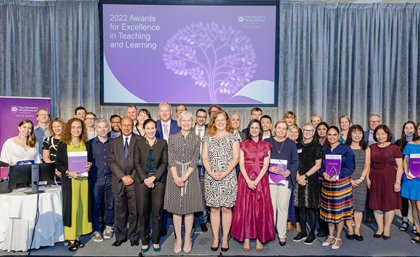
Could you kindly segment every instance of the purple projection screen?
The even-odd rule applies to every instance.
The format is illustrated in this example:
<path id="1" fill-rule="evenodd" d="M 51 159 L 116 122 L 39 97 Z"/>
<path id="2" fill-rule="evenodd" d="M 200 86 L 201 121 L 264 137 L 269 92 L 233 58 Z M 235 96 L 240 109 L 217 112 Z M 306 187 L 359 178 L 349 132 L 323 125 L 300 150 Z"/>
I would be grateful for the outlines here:
<path id="1" fill-rule="evenodd" d="M 101 104 L 156 104 L 160 102 L 181 103 L 193 105 L 205 105 L 216 104 L 234 106 L 277 106 L 278 76 L 277 40 L 278 36 L 278 4 L 265 2 L 261 5 L 246 3 L 246 5 L 205 5 L 163 4 L 159 5 L 110 3 L 103 0 L 100 5 L 101 19 L 101 76 Z"/>

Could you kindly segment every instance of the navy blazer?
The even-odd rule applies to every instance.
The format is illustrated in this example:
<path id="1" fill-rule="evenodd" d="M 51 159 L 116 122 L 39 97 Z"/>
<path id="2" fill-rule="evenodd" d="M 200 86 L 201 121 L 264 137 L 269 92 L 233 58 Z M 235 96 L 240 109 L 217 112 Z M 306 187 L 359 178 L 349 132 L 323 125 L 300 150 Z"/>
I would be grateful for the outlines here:
<path id="1" fill-rule="evenodd" d="M 177 121 L 176 121 L 172 119 L 170 121 L 170 126 L 169 135 L 175 134 L 179 132 L 180 130 L 180 129 L 177 124 Z M 157 120 L 157 126 L 156 137 L 162 139 L 163 139 L 163 129 L 161 120 Z"/>

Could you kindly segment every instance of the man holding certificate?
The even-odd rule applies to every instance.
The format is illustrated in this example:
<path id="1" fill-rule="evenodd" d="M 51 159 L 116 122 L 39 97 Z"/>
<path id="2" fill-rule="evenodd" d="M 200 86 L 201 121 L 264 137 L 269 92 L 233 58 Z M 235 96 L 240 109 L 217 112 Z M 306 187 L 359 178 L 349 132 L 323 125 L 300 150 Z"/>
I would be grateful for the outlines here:
<path id="1" fill-rule="evenodd" d="M 339 141 L 339 129 L 334 126 L 330 126 L 327 132 L 327 137 L 330 144 L 323 148 L 324 156 L 321 172 L 323 179 L 323 186 L 321 190 L 321 206 L 320 215 L 323 220 L 328 223 L 329 237 L 321 244 L 324 246 L 328 246 L 332 245 L 332 249 L 339 249 L 342 244 L 341 236 L 344 226 L 344 220 L 352 219 L 353 210 L 352 199 L 352 194 L 351 175 L 355 168 L 355 157 L 351 148 L 347 145 L 341 144 Z M 333 235 L 336 229 L 336 236 Z"/>
<path id="2" fill-rule="evenodd" d="M 87 147 L 86 149 L 87 133 L 86 128 L 83 121 L 77 118 L 72 118 L 66 123 L 63 134 L 61 138 L 62 144 L 59 144 L 57 152 L 56 168 L 61 173 L 62 183 L 63 205 L 64 238 L 69 241 L 68 248 L 69 251 L 75 251 L 85 246 L 80 240 L 80 236 L 87 234 L 92 232 L 92 214 L 90 206 L 91 196 L 91 191 L 89 188 L 89 171 L 92 165 L 87 160 Z"/>

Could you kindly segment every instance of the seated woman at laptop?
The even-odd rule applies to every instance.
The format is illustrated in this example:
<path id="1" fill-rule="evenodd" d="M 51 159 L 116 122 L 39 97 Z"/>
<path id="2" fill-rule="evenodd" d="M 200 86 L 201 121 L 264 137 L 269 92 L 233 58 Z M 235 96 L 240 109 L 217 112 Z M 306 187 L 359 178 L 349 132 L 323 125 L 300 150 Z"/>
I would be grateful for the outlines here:
<path id="1" fill-rule="evenodd" d="M 30 163 L 41 163 L 41 157 L 38 151 L 38 146 L 35 135 L 33 129 L 33 124 L 31 120 L 22 120 L 17 127 L 18 131 L 18 135 L 10 138 L 5 141 L 2 148 L 0 156 L 0 161 L 7 163 L 11 165 Z"/>

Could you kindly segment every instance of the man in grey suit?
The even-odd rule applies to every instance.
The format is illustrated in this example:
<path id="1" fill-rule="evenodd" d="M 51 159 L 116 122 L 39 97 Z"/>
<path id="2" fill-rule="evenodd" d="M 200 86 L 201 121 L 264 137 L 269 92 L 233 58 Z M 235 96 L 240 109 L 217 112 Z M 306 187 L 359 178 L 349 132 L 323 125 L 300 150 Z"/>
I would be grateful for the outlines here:
<path id="1" fill-rule="evenodd" d="M 133 179 L 135 172 L 133 158 L 135 145 L 137 140 L 142 140 L 140 137 L 132 133 L 134 124 L 132 118 L 126 117 L 121 120 L 121 129 L 122 135 L 110 141 L 110 151 L 108 157 L 108 163 L 112 173 L 112 188 L 114 196 L 114 206 L 115 214 L 114 229 L 116 240 L 112 245 L 118 247 L 126 240 L 127 233 L 132 246 L 138 245 L 137 221 L 137 217 L 135 193 Z"/>

